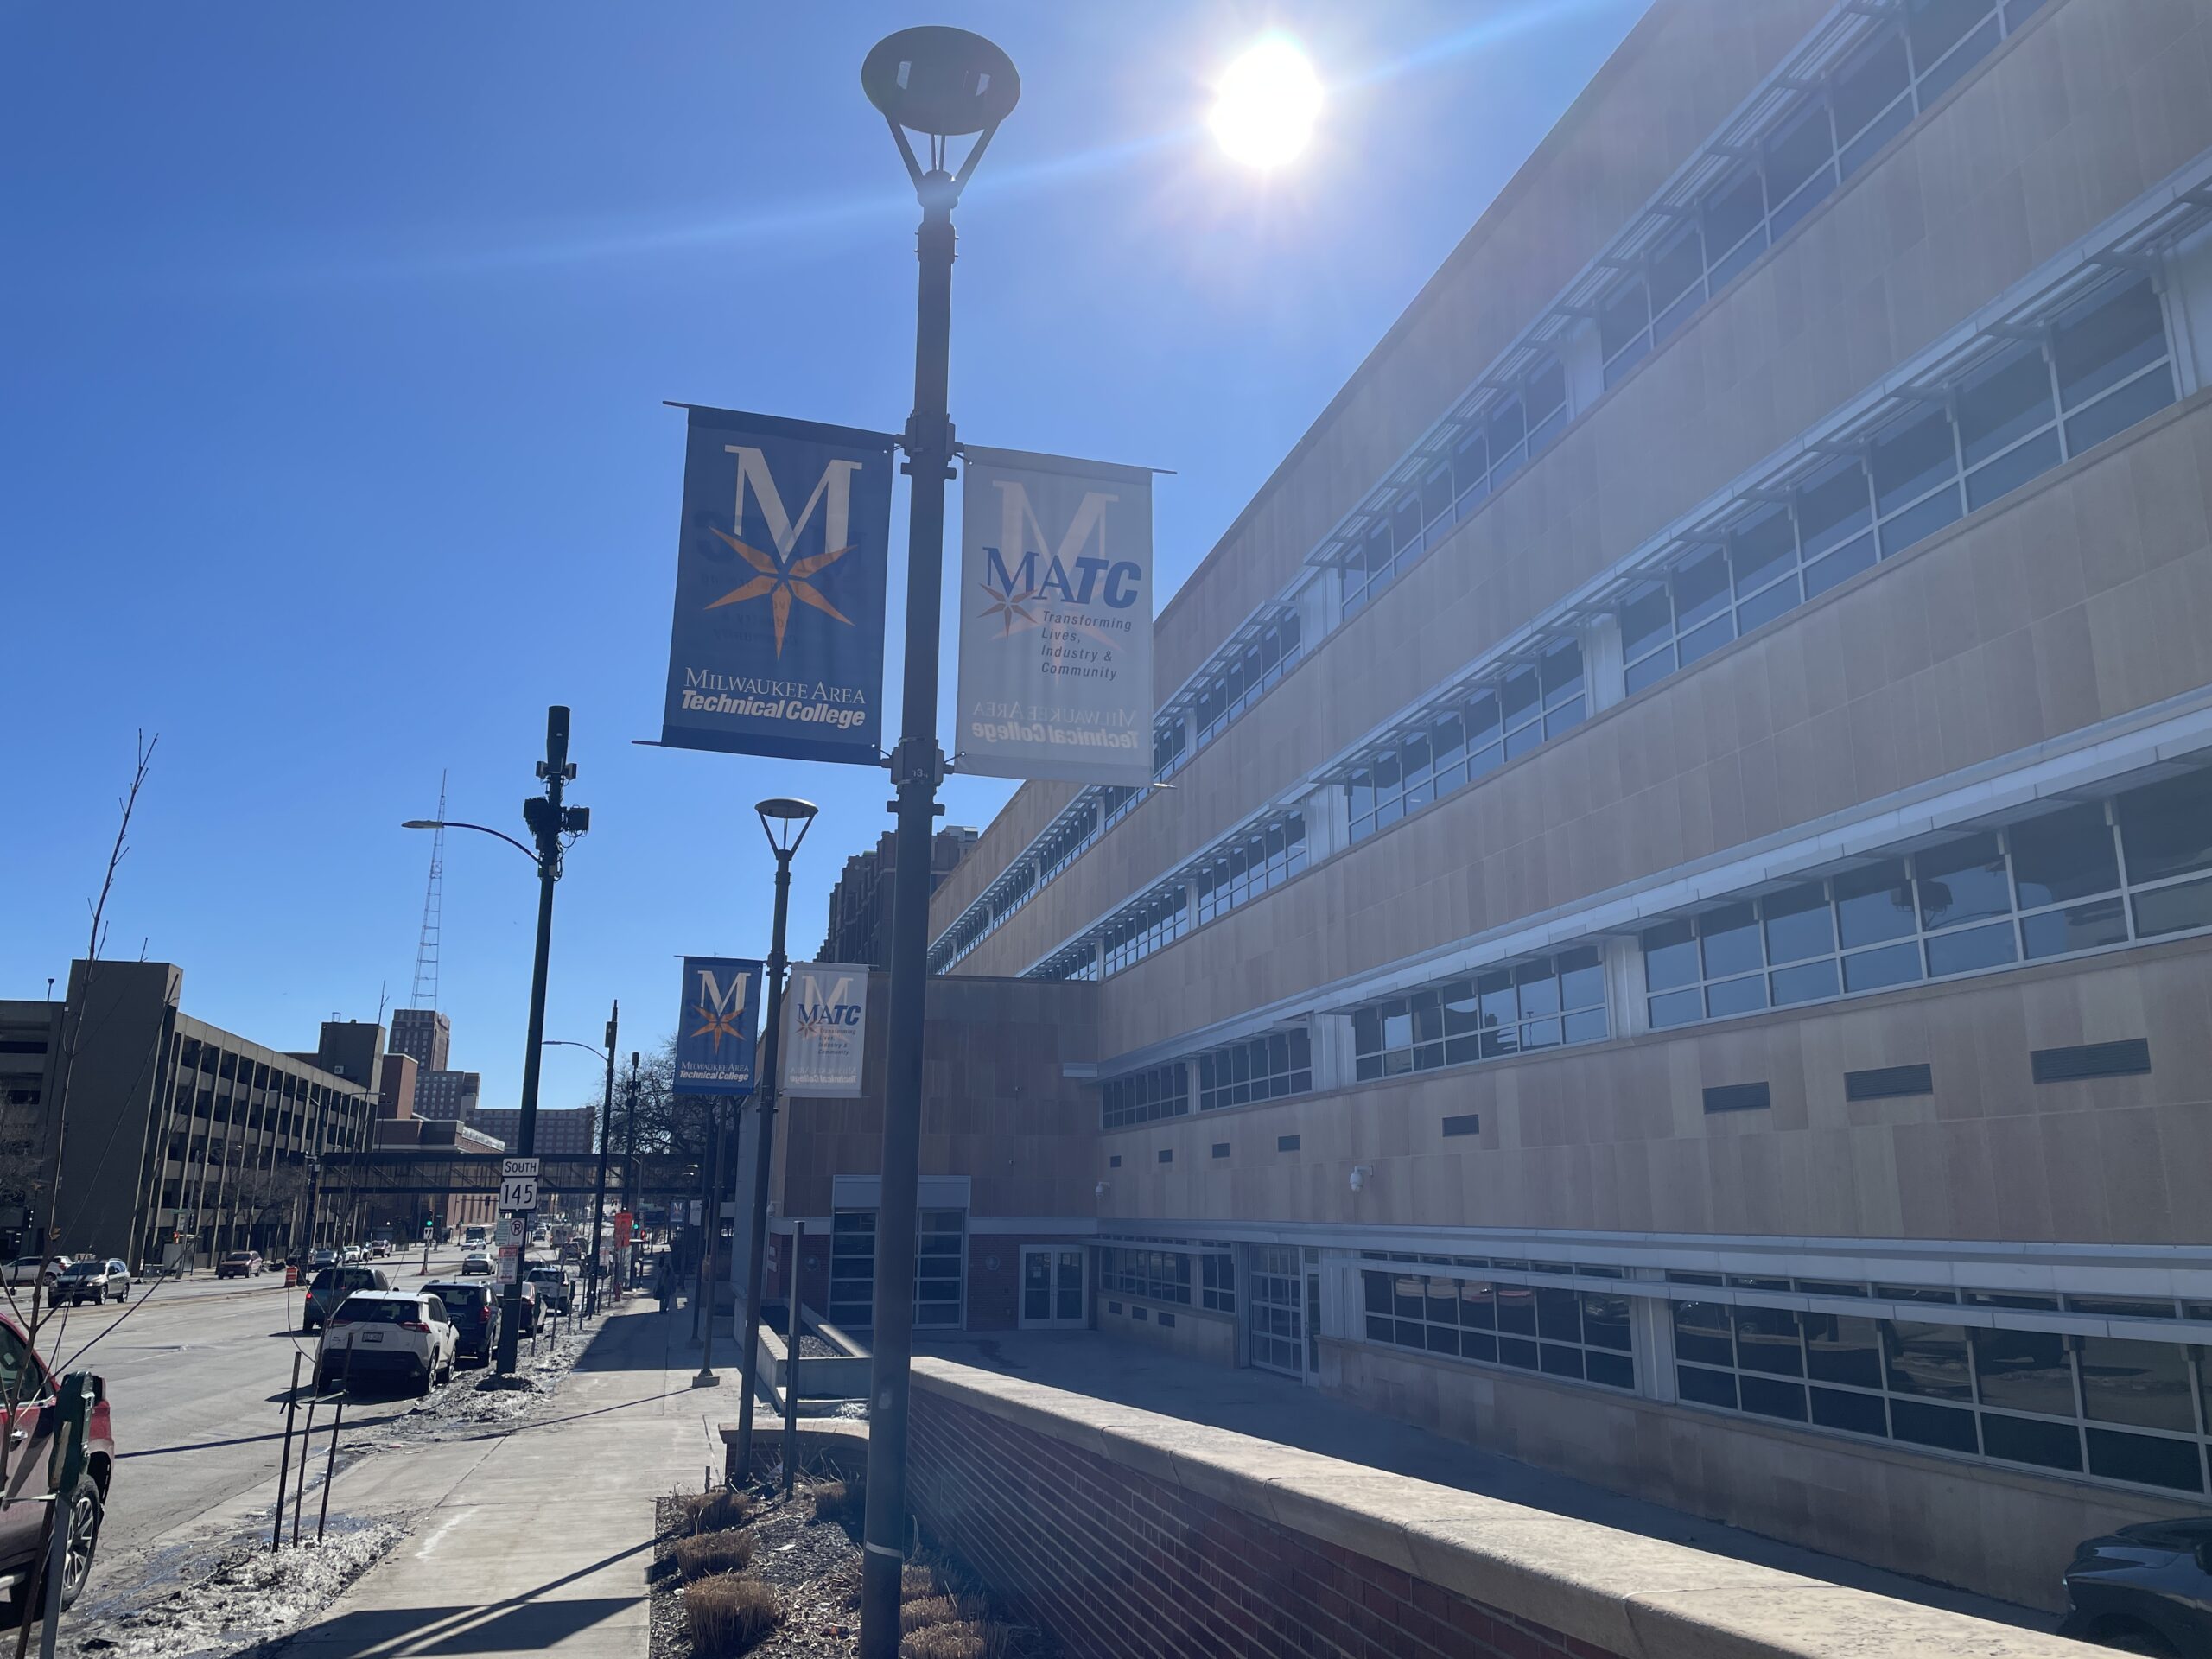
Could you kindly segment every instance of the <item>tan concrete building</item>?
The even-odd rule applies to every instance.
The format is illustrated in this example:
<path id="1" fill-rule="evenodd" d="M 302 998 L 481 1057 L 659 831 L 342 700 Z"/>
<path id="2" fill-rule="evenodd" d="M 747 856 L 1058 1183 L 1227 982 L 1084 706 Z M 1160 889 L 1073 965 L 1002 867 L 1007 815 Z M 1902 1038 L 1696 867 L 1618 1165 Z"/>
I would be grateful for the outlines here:
<path id="1" fill-rule="evenodd" d="M 2212 9 L 2187 0 L 1913 0 L 1906 4 L 1659 0 L 1159 618 L 1155 790 L 1026 785 L 933 898 L 931 969 L 986 998 L 1013 979 L 1065 990 L 1058 1046 L 1091 1112 L 1079 1170 L 1038 1161 L 995 1205 L 1087 1244 L 1076 1295 L 1040 1242 L 1013 1323 L 1076 1322 L 1274 1373 L 1603 1484 L 1838 1553 L 2047 1606 L 2074 1541 L 2122 1522 L 2202 1510 L 2212 1437 Z M 793 1154 L 868 1208 L 874 1143 L 813 1137 L 802 1111 Z M 925 1136 L 925 1185 L 1003 1159 L 995 1135 L 962 1147 L 957 1102 L 944 1136 Z M 788 1211 L 842 1222 L 818 1176 Z M 1033 1120 L 973 1098 L 1008 1134 Z"/>

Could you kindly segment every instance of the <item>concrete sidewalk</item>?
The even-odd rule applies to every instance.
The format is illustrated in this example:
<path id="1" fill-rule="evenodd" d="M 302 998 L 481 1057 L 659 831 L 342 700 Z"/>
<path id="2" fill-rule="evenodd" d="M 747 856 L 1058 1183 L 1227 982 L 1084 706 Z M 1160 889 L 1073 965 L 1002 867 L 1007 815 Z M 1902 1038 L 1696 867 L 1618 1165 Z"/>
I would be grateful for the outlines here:
<path id="1" fill-rule="evenodd" d="M 664 1316 L 643 1299 L 607 1318 L 556 1395 L 550 1414 L 501 1434 L 430 1507 L 412 1518 L 408 1535 L 325 1612 L 282 1646 L 288 1659 L 394 1659 L 431 1653 L 647 1655 L 650 1644 L 646 1584 L 658 1497 L 720 1470 L 721 1446 L 713 1432 L 717 1416 L 734 1407 L 736 1376 L 726 1372 L 724 1388 L 695 1390 L 690 1384 L 700 1362 L 688 1311 Z M 346 1499 L 344 1476 L 333 1491 Z"/>

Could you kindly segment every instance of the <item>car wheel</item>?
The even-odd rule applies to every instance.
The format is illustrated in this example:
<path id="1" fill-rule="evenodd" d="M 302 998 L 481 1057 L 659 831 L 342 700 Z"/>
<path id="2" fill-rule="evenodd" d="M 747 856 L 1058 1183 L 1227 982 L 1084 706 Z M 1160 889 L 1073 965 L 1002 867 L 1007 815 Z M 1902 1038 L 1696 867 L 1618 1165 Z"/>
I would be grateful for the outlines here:
<path id="1" fill-rule="evenodd" d="M 427 1397 L 432 1390 L 434 1383 L 434 1373 L 433 1369 L 427 1362 L 417 1376 L 415 1392 L 417 1397 Z"/>
<path id="2" fill-rule="evenodd" d="M 97 1483 L 88 1472 L 81 1477 L 69 1504 L 68 1533 L 64 1554 L 60 1605 L 65 1611 L 77 1601 L 91 1575 L 104 1511 L 103 1499 Z M 40 1605 L 43 1596 L 35 1583 L 16 1592 L 31 1609 Z"/>

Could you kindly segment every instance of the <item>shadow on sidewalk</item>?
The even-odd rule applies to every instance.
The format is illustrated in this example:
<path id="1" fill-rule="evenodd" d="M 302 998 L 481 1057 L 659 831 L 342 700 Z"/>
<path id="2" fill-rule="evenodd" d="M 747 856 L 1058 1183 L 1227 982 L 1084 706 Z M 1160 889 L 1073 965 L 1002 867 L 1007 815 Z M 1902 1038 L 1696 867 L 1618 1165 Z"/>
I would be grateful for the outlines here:
<path id="1" fill-rule="evenodd" d="M 522 1592 L 483 1605 L 445 1605 L 413 1607 L 358 1607 L 249 1652 L 249 1659 L 407 1659 L 408 1656 L 541 1650 L 551 1647 L 645 1601 L 645 1594 L 551 1599 L 551 1593 L 653 1548 L 650 1538 Z"/>

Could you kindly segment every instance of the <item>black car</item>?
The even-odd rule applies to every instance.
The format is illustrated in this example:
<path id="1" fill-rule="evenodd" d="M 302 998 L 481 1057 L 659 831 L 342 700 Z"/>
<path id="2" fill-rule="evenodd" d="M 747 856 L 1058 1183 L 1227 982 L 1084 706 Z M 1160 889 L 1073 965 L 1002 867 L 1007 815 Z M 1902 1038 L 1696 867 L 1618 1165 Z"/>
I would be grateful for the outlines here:
<path id="1" fill-rule="evenodd" d="M 2082 1543 L 2063 1576 L 2069 1610 L 2060 1634 L 2140 1654 L 2171 1656 L 2171 1659 L 2212 1659 L 2212 1516 L 2133 1525 Z"/>
<path id="2" fill-rule="evenodd" d="M 492 1357 L 497 1340 L 501 1310 L 493 1286 L 486 1282 L 448 1280 L 424 1284 L 422 1289 L 440 1298 L 457 1331 L 457 1353 L 487 1363 Z"/>

